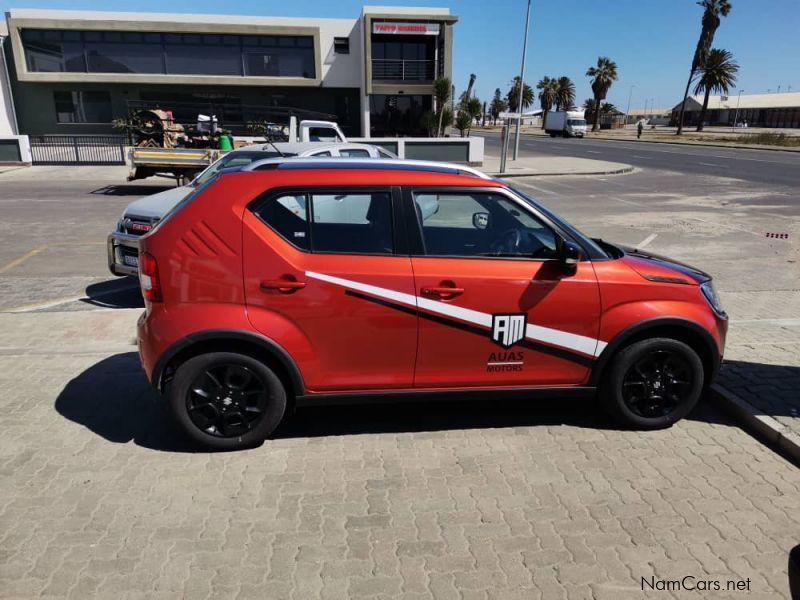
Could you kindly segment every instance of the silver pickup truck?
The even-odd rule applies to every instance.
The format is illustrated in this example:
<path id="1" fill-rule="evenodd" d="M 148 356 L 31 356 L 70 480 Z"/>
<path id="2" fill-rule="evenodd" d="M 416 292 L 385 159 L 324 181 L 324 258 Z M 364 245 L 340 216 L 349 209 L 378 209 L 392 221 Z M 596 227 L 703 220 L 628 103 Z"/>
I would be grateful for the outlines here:
<path id="1" fill-rule="evenodd" d="M 202 172 L 189 184 L 144 197 L 129 204 L 118 222 L 115 230 L 108 236 L 107 243 L 108 267 L 112 274 L 119 276 L 138 276 L 138 238 L 151 230 L 160 219 L 197 187 L 225 168 L 243 166 L 264 158 L 293 157 L 393 158 L 398 157 L 380 147 L 367 144 L 349 143 L 288 142 L 282 143 L 255 145 L 229 152 Z"/>

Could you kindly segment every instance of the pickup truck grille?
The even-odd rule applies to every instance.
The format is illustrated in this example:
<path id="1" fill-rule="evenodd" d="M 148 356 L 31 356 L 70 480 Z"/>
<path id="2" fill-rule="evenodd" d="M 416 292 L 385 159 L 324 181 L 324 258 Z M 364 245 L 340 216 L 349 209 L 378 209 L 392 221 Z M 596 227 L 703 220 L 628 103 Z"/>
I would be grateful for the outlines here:
<path id="1" fill-rule="evenodd" d="M 132 235 L 143 235 L 148 232 L 154 227 L 158 220 L 156 219 L 134 216 L 128 216 L 123 219 L 121 224 L 123 232 Z"/>

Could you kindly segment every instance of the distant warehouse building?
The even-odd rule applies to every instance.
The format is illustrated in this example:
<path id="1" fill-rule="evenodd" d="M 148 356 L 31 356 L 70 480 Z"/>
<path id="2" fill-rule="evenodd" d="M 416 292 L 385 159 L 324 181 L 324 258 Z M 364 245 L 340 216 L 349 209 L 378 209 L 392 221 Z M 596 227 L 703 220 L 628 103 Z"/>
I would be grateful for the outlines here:
<path id="1" fill-rule="evenodd" d="M 786 92 L 784 93 L 748 94 L 721 96 L 710 96 L 705 119 L 707 125 L 734 126 L 734 119 L 739 123 L 746 123 L 751 127 L 800 128 L 800 92 Z M 691 96 L 687 99 L 684 117 L 684 125 L 697 125 L 703 101 L 703 96 Z M 678 103 L 672 110 L 672 123 L 677 124 L 682 103 Z"/>
<path id="2" fill-rule="evenodd" d="M 131 106 L 157 106 L 174 112 L 177 120 L 191 120 L 197 110 L 216 114 L 223 126 L 242 134 L 248 123 L 288 109 L 332 116 L 349 136 L 422 134 L 421 114 L 433 109 L 433 81 L 438 77 L 451 77 L 453 26 L 457 19 L 448 9 L 365 6 L 357 19 L 267 17 L 12 9 L 6 15 L 8 41 L 3 44 L 10 83 L 0 93 L 0 132 L 11 119 L 4 115 L 13 104 L 20 134 L 109 134 L 114 119 L 126 117 Z"/>

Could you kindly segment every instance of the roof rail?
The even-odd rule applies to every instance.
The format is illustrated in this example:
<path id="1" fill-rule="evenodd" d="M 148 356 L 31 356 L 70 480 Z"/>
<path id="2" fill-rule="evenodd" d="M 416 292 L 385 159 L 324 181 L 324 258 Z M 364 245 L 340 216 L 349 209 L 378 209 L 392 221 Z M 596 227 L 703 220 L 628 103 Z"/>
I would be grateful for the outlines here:
<path id="1" fill-rule="evenodd" d="M 360 169 L 383 170 L 401 170 L 466 175 L 483 179 L 493 179 L 492 177 L 472 167 L 451 163 L 431 161 L 377 158 L 332 158 L 310 157 L 286 157 L 282 158 L 267 158 L 255 161 L 241 168 L 240 171 L 254 171 L 272 169 L 286 170 L 303 169 Z"/>

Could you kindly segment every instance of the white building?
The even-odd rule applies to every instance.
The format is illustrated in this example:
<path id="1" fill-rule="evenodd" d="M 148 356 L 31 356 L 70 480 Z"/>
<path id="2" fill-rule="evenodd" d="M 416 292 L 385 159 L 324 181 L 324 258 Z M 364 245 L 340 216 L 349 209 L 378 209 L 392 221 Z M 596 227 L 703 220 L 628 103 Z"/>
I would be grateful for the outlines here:
<path id="1" fill-rule="evenodd" d="M 290 114 L 336 119 L 348 135 L 410 135 L 424 131 L 419 121 L 424 112 L 433 109 L 433 81 L 439 77 L 451 77 L 453 26 L 458 19 L 443 8 L 365 7 L 356 19 L 332 19 L 14 9 L 6 13 L 8 37 L 4 45 L 20 134 L 111 134 L 113 118 L 125 117 L 137 107 L 170 109 L 179 122 L 193 122 L 198 112 L 215 114 L 226 129 L 245 134 L 248 121 L 278 121 Z M 7 85 L 3 87 L 0 133 L 14 122 Z"/>
<path id="2" fill-rule="evenodd" d="M 734 94 L 725 96 L 715 95 L 710 96 L 704 122 L 710 125 L 719 125 L 732 126 L 735 119 L 737 123 L 745 123 L 752 127 L 800 128 L 800 92 L 785 92 L 783 93 L 746 94 Z M 691 96 L 687 99 L 684 116 L 684 125 L 697 125 L 704 98 L 703 96 Z M 673 122 L 677 123 L 681 106 L 680 102 L 671 109 Z"/>

